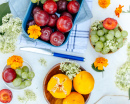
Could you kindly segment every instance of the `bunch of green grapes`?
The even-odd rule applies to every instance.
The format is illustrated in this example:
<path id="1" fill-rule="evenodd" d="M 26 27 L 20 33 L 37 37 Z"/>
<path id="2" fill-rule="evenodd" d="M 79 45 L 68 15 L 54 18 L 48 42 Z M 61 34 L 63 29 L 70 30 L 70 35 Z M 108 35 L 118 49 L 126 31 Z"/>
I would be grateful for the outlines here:
<path id="1" fill-rule="evenodd" d="M 26 66 L 21 67 L 23 68 L 18 68 L 15 70 L 17 75 L 17 77 L 13 80 L 13 84 L 15 87 L 19 87 L 18 86 L 22 89 L 31 85 L 31 81 L 34 77 L 35 75 L 33 71 L 29 71 L 29 68 Z"/>
<path id="2" fill-rule="evenodd" d="M 38 3 L 40 1 L 43 5 L 46 0 L 31 0 L 32 3 Z"/>
<path id="3" fill-rule="evenodd" d="M 120 49 L 123 45 L 123 39 L 127 37 L 128 36 L 128 32 L 124 30 L 120 32 L 119 28 L 118 30 L 118 25 L 115 29 L 111 30 L 108 30 L 104 28 L 102 23 L 101 22 L 98 26 L 98 28 L 99 28 L 101 29 L 91 31 L 90 36 L 91 34 L 91 39 L 90 37 L 92 45 L 95 47 L 95 51 L 97 52 L 101 52 L 102 54 L 106 54 L 110 52 L 116 52 L 119 47 Z"/>

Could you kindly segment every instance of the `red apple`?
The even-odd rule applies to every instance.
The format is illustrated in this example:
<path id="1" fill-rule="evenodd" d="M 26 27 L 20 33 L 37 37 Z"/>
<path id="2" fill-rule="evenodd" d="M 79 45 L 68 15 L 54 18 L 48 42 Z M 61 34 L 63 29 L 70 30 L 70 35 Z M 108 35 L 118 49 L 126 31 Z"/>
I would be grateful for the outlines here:
<path id="1" fill-rule="evenodd" d="M 63 16 L 67 16 L 72 20 L 73 19 L 72 15 L 68 12 L 64 12 L 60 15 Z"/>
<path id="2" fill-rule="evenodd" d="M 52 1 L 54 0 L 48 0 L 50 1 L 46 1 L 43 6 L 43 10 L 50 14 L 54 14 L 57 10 L 57 6 L 56 2 Z"/>
<path id="3" fill-rule="evenodd" d="M 7 89 L 3 89 L 1 90 L 0 91 L 0 102 L 5 103 L 10 103 L 12 99 L 13 96 L 11 91 Z"/>
<path id="4" fill-rule="evenodd" d="M 46 12 L 42 10 L 40 11 L 35 13 L 34 15 L 34 19 L 35 23 L 39 26 L 44 26 L 48 24 L 49 20 L 49 14 Z"/>
<path id="5" fill-rule="evenodd" d="M 64 41 L 65 40 L 65 36 L 60 32 L 58 31 L 56 31 L 52 33 L 50 37 L 50 41 L 52 45 L 56 46 L 60 46 Z"/>
<path id="6" fill-rule="evenodd" d="M 8 83 L 12 82 L 16 77 L 17 76 L 15 70 L 12 69 L 12 68 L 8 68 L 4 70 L 2 74 L 3 80 Z"/>
<path id="7" fill-rule="evenodd" d="M 36 24 L 34 20 L 29 20 L 27 23 L 26 27 L 28 30 L 29 26 L 35 25 Z"/>
<path id="8" fill-rule="evenodd" d="M 42 10 L 42 8 L 38 6 L 34 7 L 32 11 L 32 12 L 33 17 L 35 13 L 41 10 Z"/>
<path id="9" fill-rule="evenodd" d="M 65 0 L 59 0 L 57 3 L 58 10 L 56 10 L 60 13 L 63 12 L 67 10 L 67 6 L 68 2 Z"/>
<path id="10" fill-rule="evenodd" d="M 49 41 L 50 40 L 50 36 L 52 33 L 52 29 L 50 27 L 46 27 L 42 29 L 41 32 L 42 33 L 40 37 L 41 39 L 45 41 Z"/>
<path id="11" fill-rule="evenodd" d="M 67 16 L 61 16 L 57 21 L 57 29 L 62 32 L 69 32 L 71 29 L 73 24 L 71 19 Z"/>
<path id="12" fill-rule="evenodd" d="M 71 13 L 74 14 L 78 12 L 80 7 L 80 4 L 76 1 L 70 1 L 67 6 L 67 10 Z"/>
<path id="13" fill-rule="evenodd" d="M 50 20 L 48 24 L 49 27 L 53 27 L 57 25 L 56 24 L 58 17 L 56 14 L 52 14 L 51 16 L 50 14 Z"/>

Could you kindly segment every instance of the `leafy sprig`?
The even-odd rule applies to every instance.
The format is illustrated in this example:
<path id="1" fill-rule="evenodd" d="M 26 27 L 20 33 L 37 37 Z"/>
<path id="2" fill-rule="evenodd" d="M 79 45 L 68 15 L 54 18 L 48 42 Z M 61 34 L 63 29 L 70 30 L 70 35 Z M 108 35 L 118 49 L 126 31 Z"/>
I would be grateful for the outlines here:
<path id="1" fill-rule="evenodd" d="M 4 35 L 5 33 L 6 32 L 1 33 L 0 31 L 0 35 Z"/>
<path id="2" fill-rule="evenodd" d="M 129 10 L 125 11 L 122 11 L 122 13 L 130 13 L 130 7 L 129 5 Z"/>

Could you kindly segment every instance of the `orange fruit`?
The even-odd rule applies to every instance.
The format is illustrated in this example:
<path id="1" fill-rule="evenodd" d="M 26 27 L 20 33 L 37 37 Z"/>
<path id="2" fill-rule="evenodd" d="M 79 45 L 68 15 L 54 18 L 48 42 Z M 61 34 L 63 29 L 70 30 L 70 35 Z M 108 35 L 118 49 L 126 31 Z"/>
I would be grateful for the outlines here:
<path id="1" fill-rule="evenodd" d="M 57 74 L 53 76 L 49 81 L 47 86 L 47 90 L 51 93 L 53 97 L 58 98 L 64 98 L 68 95 L 70 94 L 72 87 L 72 82 L 69 78 L 69 77 L 63 74 Z"/>
<path id="2" fill-rule="evenodd" d="M 85 103 L 84 99 L 82 95 L 76 92 L 71 92 L 70 95 L 69 95 L 63 100 L 63 104 L 84 104 Z"/>
<path id="3" fill-rule="evenodd" d="M 89 73 L 86 71 L 81 71 L 80 73 L 75 76 L 77 77 L 74 77 L 73 82 L 74 89 L 79 93 L 82 94 L 88 94 L 93 90 L 95 81 L 94 80 L 93 76 Z"/>

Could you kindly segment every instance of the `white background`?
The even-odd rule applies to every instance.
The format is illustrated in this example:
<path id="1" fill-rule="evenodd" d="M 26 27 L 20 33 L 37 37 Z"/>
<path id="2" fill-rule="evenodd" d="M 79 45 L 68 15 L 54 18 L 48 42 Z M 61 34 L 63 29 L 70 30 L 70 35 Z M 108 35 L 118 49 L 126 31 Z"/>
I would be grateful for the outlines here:
<path id="1" fill-rule="evenodd" d="M 127 45 L 126 45 L 118 51 L 115 53 L 107 55 L 103 55 L 99 53 L 95 52 L 95 51 L 91 46 L 89 42 L 88 41 L 87 51 L 82 55 L 79 56 L 83 56 L 87 59 L 86 60 L 85 62 L 77 62 L 82 66 L 86 69 L 86 70 L 92 74 L 95 80 L 95 85 L 88 103 L 86 104 L 93 104 L 100 98 L 105 95 L 124 95 L 128 96 L 128 92 L 121 91 L 121 90 L 116 87 L 114 82 L 115 80 L 115 76 L 117 68 L 119 68 L 127 59 L 127 53 L 126 48 L 127 50 Z M 37 97 L 37 100 L 34 102 L 29 102 L 26 104 L 46 104 L 46 102 L 43 95 L 43 90 L 42 88 L 43 80 L 46 74 L 52 66 L 65 60 L 65 59 L 58 58 L 51 56 L 42 55 L 33 53 L 25 52 L 20 51 L 19 48 L 21 46 L 17 46 L 16 52 L 8 54 L 4 54 L 0 53 L 0 90 L 3 89 L 7 88 L 4 84 L 2 80 L 2 72 L 8 58 L 9 57 L 13 55 L 18 55 L 22 56 L 24 60 L 28 61 L 32 67 L 34 72 L 35 72 L 35 77 L 32 82 L 32 85 L 26 89 L 30 89 L 32 90 L 36 93 Z M 123 29 L 128 31 L 129 35 L 130 33 L 130 13 L 122 13 L 120 17 L 121 18 L 117 18 L 114 13 L 115 8 L 119 6 L 119 4 L 124 5 L 123 11 L 124 9 L 125 11 L 129 9 L 130 1 L 130 0 L 111 0 L 111 4 L 110 5 L 107 9 L 103 9 L 99 7 L 98 2 L 98 0 L 93 0 L 93 10 L 92 8 L 93 18 L 91 19 L 91 23 L 92 23 L 96 20 L 103 20 L 108 17 L 116 18 Z M 95 60 L 98 57 L 103 57 L 108 59 L 108 63 L 109 63 L 108 67 L 105 68 L 104 76 L 102 78 L 102 73 L 98 73 L 94 71 L 91 67 L 91 65 Z M 130 104 L 130 101 L 127 99 L 129 98 L 119 97 L 105 97 L 103 100 L 98 103 L 99 104 Z M 13 94 L 13 98 L 10 104 L 19 104 L 21 103 L 17 100 L 17 96 L 20 95 L 22 96 L 24 92 L 23 90 L 18 91 L 12 90 L 11 90 Z M 41 66 L 39 62 L 37 61 L 41 58 L 45 58 L 47 62 L 47 67 Z M 130 42 L 130 34 L 128 37 L 128 42 Z M 0 3 L 4 1 L 6 0 L 0 0 Z M 85 22 L 79 25 L 85 25 Z M 73 54 L 78 55 L 74 53 L 69 53 L 69 54 Z"/>

